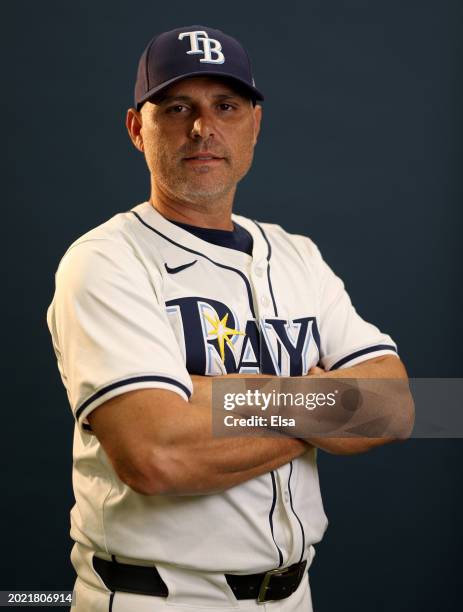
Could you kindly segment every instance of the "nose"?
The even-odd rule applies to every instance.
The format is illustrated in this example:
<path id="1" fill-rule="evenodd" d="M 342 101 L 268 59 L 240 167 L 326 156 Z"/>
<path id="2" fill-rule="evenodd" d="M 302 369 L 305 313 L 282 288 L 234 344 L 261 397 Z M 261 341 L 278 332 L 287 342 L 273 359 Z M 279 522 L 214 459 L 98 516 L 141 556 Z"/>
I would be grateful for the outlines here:
<path id="1" fill-rule="evenodd" d="M 205 113 L 202 113 L 197 116 L 194 121 L 191 131 L 191 137 L 195 140 L 206 140 L 214 136 L 214 128 L 212 120 L 210 116 Z"/>

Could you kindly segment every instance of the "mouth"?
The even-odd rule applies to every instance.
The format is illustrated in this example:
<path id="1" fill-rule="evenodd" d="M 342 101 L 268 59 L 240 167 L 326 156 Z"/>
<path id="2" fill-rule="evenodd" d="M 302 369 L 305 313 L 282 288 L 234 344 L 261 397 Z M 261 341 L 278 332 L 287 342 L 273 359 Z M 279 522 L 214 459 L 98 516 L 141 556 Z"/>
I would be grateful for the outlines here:
<path id="1" fill-rule="evenodd" d="M 183 162 L 184 161 L 190 164 L 197 165 L 207 165 L 220 163 L 225 158 L 214 155 L 210 153 L 206 152 L 207 153 L 201 153 L 183 158 Z"/>

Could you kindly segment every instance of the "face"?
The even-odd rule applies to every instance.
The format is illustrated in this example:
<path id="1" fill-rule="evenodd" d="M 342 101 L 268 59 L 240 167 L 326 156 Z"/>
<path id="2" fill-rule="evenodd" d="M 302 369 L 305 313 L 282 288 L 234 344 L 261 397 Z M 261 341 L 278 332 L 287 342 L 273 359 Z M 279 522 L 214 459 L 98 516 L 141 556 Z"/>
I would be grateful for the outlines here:
<path id="1" fill-rule="evenodd" d="M 182 81 L 172 86 L 155 102 L 146 102 L 139 113 L 133 109 L 128 110 L 127 125 L 132 140 L 139 150 L 143 151 L 154 185 L 166 195 L 186 202 L 199 202 L 214 199 L 234 191 L 237 183 L 249 170 L 260 126 L 261 106 L 253 107 L 251 101 L 225 81 L 209 77 L 194 77 Z"/>

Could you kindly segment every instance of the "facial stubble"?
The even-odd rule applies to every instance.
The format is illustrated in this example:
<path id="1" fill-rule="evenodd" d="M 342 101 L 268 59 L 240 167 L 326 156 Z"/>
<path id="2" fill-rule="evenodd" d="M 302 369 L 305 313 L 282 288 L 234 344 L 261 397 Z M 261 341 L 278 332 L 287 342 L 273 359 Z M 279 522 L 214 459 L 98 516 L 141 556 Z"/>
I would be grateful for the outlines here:
<path id="1" fill-rule="evenodd" d="M 228 152 L 222 151 L 212 151 L 215 155 L 223 157 L 219 165 L 203 165 L 195 167 L 188 167 L 185 157 L 192 156 L 206 150 L 204 146 L 200 149 L 186 151 L 182 150 L 171 156 L 165 147 L 161 147 L 154 156 L 152 167 L 153 178 L 163 191 L 172 195 L 177 199 L 196 204 L 210 203 L 235 191 L 237 183 L 247 171 L 243 172 L 238 176 L 232 165 Z"/>

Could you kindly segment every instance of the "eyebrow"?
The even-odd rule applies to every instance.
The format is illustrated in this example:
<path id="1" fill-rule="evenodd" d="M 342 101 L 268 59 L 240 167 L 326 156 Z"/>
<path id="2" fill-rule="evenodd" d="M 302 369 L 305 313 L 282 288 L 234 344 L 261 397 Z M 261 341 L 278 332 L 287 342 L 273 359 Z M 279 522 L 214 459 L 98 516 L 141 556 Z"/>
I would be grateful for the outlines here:
<path id="1" fill-rule="evenodd" d="M 174 101 L 192 102 L 193 98 L 189 96 L 185 95 L 169 95 L 165 94 L 167 95 L 162 95 L 156 100 L 155 104 L 162 104 Z M 233 98 L 240 98 L 244 99 L 245 98 L 238 93 L 223 93 L 219 94 L 215 94 L 213 97 L 217 100 L 221 100 Z"/>

